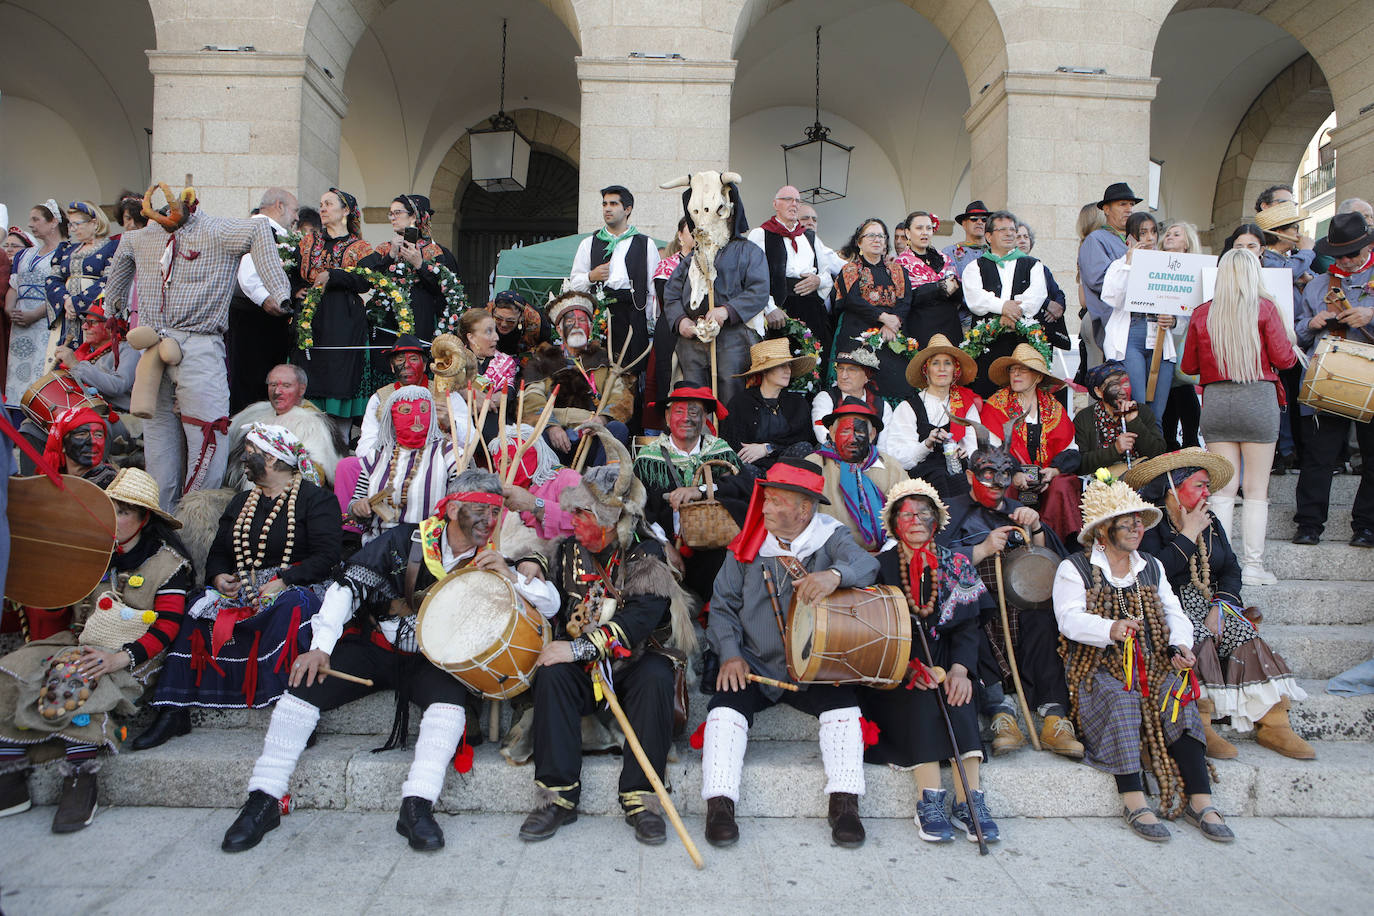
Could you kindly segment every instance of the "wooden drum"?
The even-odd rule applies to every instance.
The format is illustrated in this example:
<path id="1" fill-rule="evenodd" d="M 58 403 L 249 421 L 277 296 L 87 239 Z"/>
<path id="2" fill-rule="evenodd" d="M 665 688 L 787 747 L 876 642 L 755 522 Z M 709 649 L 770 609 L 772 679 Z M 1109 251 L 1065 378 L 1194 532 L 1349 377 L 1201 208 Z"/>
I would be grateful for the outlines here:
<path id="1" fill-rule="evenodd" d="M 529 688 L 539 654 L 548 640 L 547 623 L 541 615 L 515 591 L 513 582 L 498 574 L 470 567 L 454 572 L 430 588 L 420 608 L 416 623 L 417 642 L 425 657 L 474 690 L 491 699 L 510 699 Z"/>
<path id="2" fill-rule="evenodd" d="M 66 370 L 60 369 L 40 377 L 26 390 L 21 399 L 21 406 L 26 415 L 43 429 L 48 430 L 58 415 L 69 408 L 87 406 L 98 412 L 103 417 L 108 417 L 109 405 L 99 397 L 88 395 Z"/>
<path id="3" fill-rule="evenodd" d="M 1335 414 L 1361 422 L 1367 422 L 1374 418 L 1374 345 L 1326 335 L 1320 340 L 1301 383 L 1299 402 L 1318 411 Z"/>
<path id="4" fill-rule="evenodd" d="M 879 585 L 861 589 L 838 589 L 815 606 L 803 604 L 793 594 L 785 636 L 788 672 L 793 680 L 804 683 L 839 684 L 859 684 L 889 690 L 902 682 L 909 662 L 912 636 L 911 621 L 905 595 L 899 587 Z"/>

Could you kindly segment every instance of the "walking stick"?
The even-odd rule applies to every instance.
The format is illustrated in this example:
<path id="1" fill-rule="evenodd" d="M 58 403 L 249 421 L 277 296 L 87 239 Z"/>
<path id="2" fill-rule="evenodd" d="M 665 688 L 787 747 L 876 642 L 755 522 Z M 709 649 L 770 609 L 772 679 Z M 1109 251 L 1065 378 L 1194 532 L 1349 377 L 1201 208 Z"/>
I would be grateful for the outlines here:
<path id="1" fill-rule="evenodd" d="M 976 812 L 973 808 L 968 779 L 953 728 L 947 705 L 946 698 L 938 682 L 932 689 L 936 694 L 937 700 L 952 748 L 957 772 L 966 802 L 969 806 L 970 821 L 972 822 L 979 849 L 979 854 L 985 856 L 990 853 Z M 933 672 L 935 668 L 922 621 L 915 619 L 912 627 L 919 635 L 926 657 L 926 664 Z M 915 587 L 919 592 L 919 583 Z M 932 587 L 937 587 L 933 582 Z"/>
<path id="2" fill-rule="evenodd" d="M 1011 638 L 1006 601 L 1004 592 L 1001 553 L 995 554 L 995 570 L 999 607 L 1006 653 L 1012 672 L 1013 682 L 1016 689 L 1019 703 L 1035 751 L 1042 750 L 1032 719 L 1019 673 L 1019 668 Z M 1020 529 L 1027 544 L 1031 543 L 1029 535 L 1024 529 Z"/>
<path id="3" fill-rule="evenodd" d="M 633 336 L 628 334 L 615 360 L 609 364 L 594 416 L 600 416 L 604 414 L 616 381 L 623 375 L 647 357 L 652 348 L 652 344 L 634 360 L 628 364 L 624 362 L 627 350 Z M 590 437 L 583 436 L 579 441 L 572 466 L 573 471 L 581 472 L 589 455 Z"/>
<path id="4" fill-rule="evenodd" d="M 1153 402 L 1157 385 L 1163 345 L 1167 329 L 1162 326 L 1158 326 L 1151 361 L 1147 384 L 1146 397 L 1146 402 Z"/>
<path id="5" fill-rule="evenodd" d="M 709 344 L 710 368 L 711 378 L 710 385 L 713 398 L 718 398 L 717 391 L 717 360 L 716 341 L 718 334 L 712 336 Z M 715 297 L 714 292 L 714 279 L 712 276 L 708 290 L 708 316 L 714 308 Z"/>
<path id="6" fill-rule="evenodd" d="M 614 692 L 603 676 L 598 664 L 592 664 L 592 674 L 625 736 L 627 743 L 650 783 L 663 808 L 689 855 L 699 870 L 704 868 L 704 860 L 690 837 L 657 772 L 650 762 L 636 734 L 622 709 Z"/>

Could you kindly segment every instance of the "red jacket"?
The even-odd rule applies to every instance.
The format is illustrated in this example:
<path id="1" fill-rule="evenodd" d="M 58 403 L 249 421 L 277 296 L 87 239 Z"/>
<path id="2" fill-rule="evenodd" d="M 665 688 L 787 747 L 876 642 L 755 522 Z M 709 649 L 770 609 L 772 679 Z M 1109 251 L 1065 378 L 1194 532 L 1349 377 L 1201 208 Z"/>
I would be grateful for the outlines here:
<path id="1" fill-rule="evenodd" d="M 1283 320 L 1272 300 L 1261 298 L 1259 306 L 1259 331 L 1262 350 L 1260 361 L 1262 379 L 1275 383 L 1278 398 L 1281 405 L 1285 403 L 1283 388 L 1278 383 L 1277 370 L 1289 368 L 1297 362 L 1297 356 L 1283 328 Z M 1186 374 L 1198 376 L 1202 385 L 1231 380 L 1219 368 L 1213 351 L 1207 324 L 1211 301 L 1202 304 L 1191 317 L 1180 369 Z"/>

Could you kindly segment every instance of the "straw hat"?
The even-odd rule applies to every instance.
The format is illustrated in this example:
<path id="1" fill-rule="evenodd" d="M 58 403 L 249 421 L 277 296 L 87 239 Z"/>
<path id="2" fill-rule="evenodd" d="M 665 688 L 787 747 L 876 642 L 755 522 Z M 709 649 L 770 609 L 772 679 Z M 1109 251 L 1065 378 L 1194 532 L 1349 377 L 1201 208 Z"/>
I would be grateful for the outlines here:
<path id="1" fill-rule="evenodd" d="M 775 338 L 762 341 L 750 347 L 751 365 L 743 372 L 733 377 L 739 378 L 765 372 L 780 365 L 790 363 L 792 368 L 792 376 L 796 378 L 809 372 L 816 366 L 815 356 L 792 356 L 788 338 Z"/>
<path id="2" fill-rule="evenodd" d="M 1221 490 L 1234 477 L 1234 465 L 1224 457 L 1197 447 L 1190 447 L 1167 453 L 1136 463 L 1122 475 L 1123 482 L 1139 491 L 1153 480 L 1180 468 L 1198 468 L 1208 472 L 1210 489 Z"/>
<path id="3" fill-rule="evenodd" d="M 923 371 L 926 362 L 935 355 L 944 354 L 953 357 L 959 366 L 960 374 L 957 384 L 966 386 L 976 378 L 978 373 L 977 364 L 965 351 L 953 345 L 947 337 L 941 334 L 936 334 L 931 337 L 926 346 L 915 354 L 908 364 L 906 370 L 906 379 L 914 388 L 925 388 L 927 383 Z"/>
<path id="4" fill-rule="evenodd" d="M 120 469 L 105 491 L 107 496 L 112 500 L 146 509 L 160 517 L 174 529 L 182 528 L 181 522 L 160 508 L 158 497 L 159 488 L 154 478 L 142 469 L 130 467 Z"/>
<path id="5" fill-rule="evenodd" d="M 1077 537 L 1081 545 L 1088 546 L 1092 544 L 1096 527 L 1117 517 L 1138 514 L 1144 517 L 1147 530 L 1157 525 L 1163 516 L 1161 510 L 1147 502 L 1123 480 L 1114 477 L 1104 470 L 1098 470 L 1098 476 L 1089 483 L 1082 496 L 1081 508 L 1084 526 Z"/>
<path id="6" fill-rule="evenodd" d="M 945 527 L 949 520 L 949 511 L 935 487 L 921 478 L 911 478 L 897 483 L 887 493 L 882 515 L 884 527 L 890 536 L 897 537 L 891 517 L 895 509 L 904 498 L 915 496 L 925 497 L 931 500 L 937 512 L 937 525 L 931 536 Z"/>
<path id="7" fill-rule="evenodd" d="M 1277 228 L 1299 222 L 1310 215 L 1305 211 L 1301 210 L 1294 201 L 1285 201 L 1276 204 L 1256 214 L 1254 221 L 1262 230 L 1271 231 Z"/>
<path id="8" fill-rule="evenodd" d="M 1011 355 L 994 360 L 988 372 L 988 378 L 999 387 L 1007 387 L 1009 383 L 1009 369 L 1014 365 L 1021 365 L 1042 375 L 1039 386 L 1051 390 L 1056 390 L 1064 384 L 1062 380 L 1052 374 L 1039 351 L 1029 344 L 1018 344 Z"/>

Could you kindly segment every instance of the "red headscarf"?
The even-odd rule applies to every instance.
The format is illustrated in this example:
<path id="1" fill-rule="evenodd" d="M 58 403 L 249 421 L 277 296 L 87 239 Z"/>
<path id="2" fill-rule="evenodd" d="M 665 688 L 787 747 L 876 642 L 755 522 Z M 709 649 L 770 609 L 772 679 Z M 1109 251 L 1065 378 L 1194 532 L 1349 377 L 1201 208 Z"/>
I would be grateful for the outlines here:
<path id="1" fill-rule="evenodd" d="M 73 430 L 85 425 L 94 423 L 108 429 L 105 419 L 91 407 L 68 408 L 56 417 L 49 431 L 44 450 L 44 458 L 53 469 L 65 471 L 67 464 L 62 442 L 66 435 Z"/>

